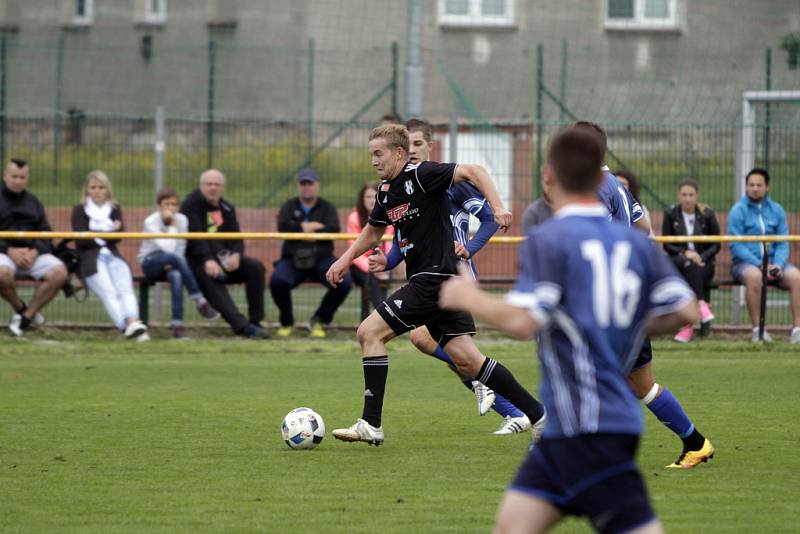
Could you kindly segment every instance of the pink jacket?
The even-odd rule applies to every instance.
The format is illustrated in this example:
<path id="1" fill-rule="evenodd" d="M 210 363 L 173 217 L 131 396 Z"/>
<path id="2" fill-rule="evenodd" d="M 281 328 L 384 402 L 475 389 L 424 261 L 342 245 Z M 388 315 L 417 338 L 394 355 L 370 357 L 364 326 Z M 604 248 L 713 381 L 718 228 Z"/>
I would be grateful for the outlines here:
<path id="1" fill-rule="evenodd" d="M 346 228 L 346 233 L 359 234 L 363 228 L 360 224 L 358 213 L 354 208 L 348 216 Z M 360 270 L 365 273 L 369 271 L 367 258 L 374 253 L 370 250 L 354 260 L 352 264 Z M 389 241 L 381 242 L 381 247 L 384 253 L 387 254 L 391 248 L 393 242 Z M 388 226 L 385 235 L 393 236 L 394 232 L 394 227 Z M 355 241 L 348 241 L 348 245 L 350 245 Z"/>

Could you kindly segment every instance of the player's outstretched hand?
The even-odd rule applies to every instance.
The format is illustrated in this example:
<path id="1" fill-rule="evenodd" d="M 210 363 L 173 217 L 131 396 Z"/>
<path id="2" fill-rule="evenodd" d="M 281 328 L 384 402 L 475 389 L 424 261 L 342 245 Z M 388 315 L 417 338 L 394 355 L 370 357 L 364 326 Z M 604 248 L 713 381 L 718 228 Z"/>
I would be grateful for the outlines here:
<path id="1" fill-rule="evenodd" d="M 459 274 L 451 278 L 442 285 L 439 294 L 439 306 L 444 309 L 468 311 L 469 302 L 476 292 L 480 291 L 478 284 L 474 279 L 469 268 L 463 265 L 458 265 Z"/>
<path id="2" fill-rule="evenodd" d="M 387 259 L 385 255 L 380 247 L 375 247 L 372 255 L 368 256 L 367 260 L 368 262 L 368 268 L 369 272 L 373 273 L 382 272 L 386 270 L 387 263 Z"/>
<path id="3" fill-rule="evenodd" d="M 512 214 L 508 209 L 503 208 L 494 212 L 494 220 L 506 233 L 512 222 Z"/>
<path id="4" fill-rule="evenodd" d="M 326 279 L 331 286 L 337 287 L 339 283 L 343 280 L 346 273 L 349 267 L 341 258 L 334 262 L 326 273 Z"/>

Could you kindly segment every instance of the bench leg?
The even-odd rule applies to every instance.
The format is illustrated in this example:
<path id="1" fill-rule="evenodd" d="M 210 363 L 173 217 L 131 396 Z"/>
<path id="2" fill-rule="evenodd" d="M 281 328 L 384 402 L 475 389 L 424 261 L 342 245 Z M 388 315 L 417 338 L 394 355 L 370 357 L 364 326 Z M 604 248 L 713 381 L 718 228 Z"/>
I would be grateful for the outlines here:
<path id="1" fill-rule="evenodd" d="M 142 282 L 139 286 L 139 309 L 140 319 L 144 324 L 148 324 L 149 314 L 149 294 L 150 284 Z"/>

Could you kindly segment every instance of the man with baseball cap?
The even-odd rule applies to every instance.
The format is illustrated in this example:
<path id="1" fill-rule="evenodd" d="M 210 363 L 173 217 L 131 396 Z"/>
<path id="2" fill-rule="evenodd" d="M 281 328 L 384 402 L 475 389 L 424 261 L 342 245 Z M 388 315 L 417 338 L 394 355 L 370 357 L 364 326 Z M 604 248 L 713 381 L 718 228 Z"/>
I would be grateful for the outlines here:
<path id="1" fill-rule="evenodd" d="M 333 254 L 333 240 L 288 240 L 283 243 L 281 257 L 275 264 L 270 280 L 270 290 L 274 301 L 280 312 L 280 327 L 277 334 L 281 337 L 290 337 L 293 331 L 294 321 L 290 291 L 306 280 L 316 281 L 326 286 L 328 290 L 310 320 L 309 329 L 312 337 L 323 338 L 326 334 L 324 327 L 330 323 L 336 311 L 345 299 L 351 288 L 349 274 L 343 282 L 334 288 L 326 281 L 325 273 L 337 259 Z M 303 168 L 297 172 L 298 196 L 287 200 L 282 206 L 278 215 L 278 232 L 331 233 L 340 233 L 339 217 L 335 206 L 319 196 L 321 178 L 313 168 Z"/>

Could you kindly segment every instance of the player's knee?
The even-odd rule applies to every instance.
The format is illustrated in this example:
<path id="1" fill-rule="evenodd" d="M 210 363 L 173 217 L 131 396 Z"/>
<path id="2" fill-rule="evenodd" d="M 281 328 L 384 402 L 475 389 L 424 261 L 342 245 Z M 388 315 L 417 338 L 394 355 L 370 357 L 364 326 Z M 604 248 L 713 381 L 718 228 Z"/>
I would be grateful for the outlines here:
<path id="1" fill-rule="evenodd" d="M 436 348 L 436 343 L 431 338 L 429 334 L 423 330 L 419 329 L 416 329 L 411 332 L 410 337 L 412 344 L 419 350 L 427 354 L 432 353 Z"/>
<path id="2" fill-rule="evenodd" d="M 376 333 L 365 320 L 359 326 L 357 330 L 357 339 L 360 345 L 363 347 L 368 344 L 376 341 Z"/>

